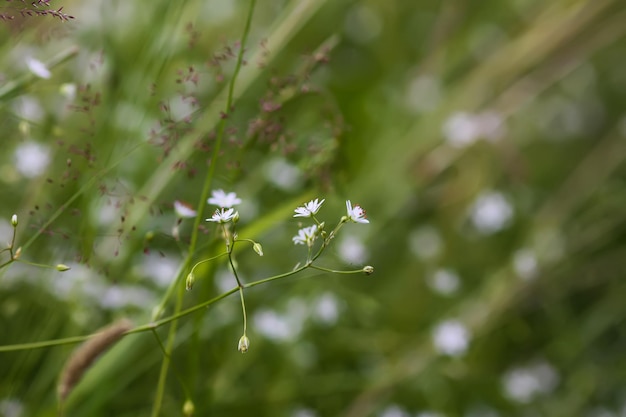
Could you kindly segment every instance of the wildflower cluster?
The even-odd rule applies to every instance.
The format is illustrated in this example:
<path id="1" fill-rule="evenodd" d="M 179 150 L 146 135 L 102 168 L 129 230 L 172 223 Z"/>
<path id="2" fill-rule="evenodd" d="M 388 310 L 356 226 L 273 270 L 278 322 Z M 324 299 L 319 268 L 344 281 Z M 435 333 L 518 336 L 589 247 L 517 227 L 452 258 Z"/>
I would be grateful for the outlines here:
<path id="1" fill-rule="evenodd" d="M 318 220 L 317 215 L 325 200 L 314 199 L 295 209 L 293 217 L 300 218 L 311 218 L 315 224 L 301 228 L 292 239 L 293 243 L 297 245 L 305 245 L 308 249 L 307 261 L 302 266 L 298 265 L 292 271 L 256 281 L 244 284 L 240 278 L 234 259 L 233 248 L 237 242 L 246 241 L 252 244 L 252 248 L 259 256 L 263 256 L 263 250 L 261 244 L 250 239 L 239 238 L 235 230 L 239 217 L 239 213 L 235 207 L 243 201 L 233 192 L 226 192 L 222 190 L 215 190 L 208 200 L 209 204 L 216 206 L 214 213 L 206 221 L 218 224 L 221 228 L 226 246 L 226 252 L 211 258 L 205 259 L 195 264 L 187 276 L 185 284 L 187 290 L 191 290 L 196 281 L 194 271 L 198 265 L 211 261 L 221 256 L 226 256 L 238 286 L 233 291 L 238 291 L 240 295 L 243 315 L 243 334 L 239 339 L 237 347 L 240 352 L 244 353 L 249 350 L 250 340 L 247 335 L 247 318 L 244 295 L 244 289 L 257 285 L 296 274 L 308 268 L 312 268 L 333 273 L 364 273 L 369 276 L 374 270 L 372 266 L 366 266 L 361 269 L 348 271 L 341 271 L 333 270 L 314 264 L 343 225 L 348 222 L 365 224 L 369 223 L 364 209 L 358 205 L 352 205 L 350 200 L 346 201 L 346 214 L 342 216 L 334 229 L 329 234 L 325 230 L 325 223 Z M 195 216 L 196 212 L 184 207 L 181 202 L 175 202 L 176 214 L 181 218 L 187 215 Z M 322 242 L 315 253 L 313 250 L 319 237 Z"/>
<path id="2" fill-rule="evenodd" d="M 296 235 L 292 239 L 294 244 L 306 245 L 309 249 L 309 257 L 308 262 L 311 262 L 320 255 L 322 251 L 336 235 L 341 226 L 348 221 L 352 222 L 365 224 L 370 222 L 366 218 L 365 210 L 359 205 L 352 205 L 351 200 L 346 201 L 347 214 L 341 218 L 338 224 L 332 232 L 328 234 L 324 231 L 325 223 L 318 220 L 316 216 L 325 200 L 325 199 L 320 200 L 316 199 L 308 202 L 294 210 L 294 217 L 310 218 L 316 223 L 310 226 L 301 228 Z M 313 258 L 311 250 L 318 236 L 321 236 L 324 240 L 319 252 Z"/>

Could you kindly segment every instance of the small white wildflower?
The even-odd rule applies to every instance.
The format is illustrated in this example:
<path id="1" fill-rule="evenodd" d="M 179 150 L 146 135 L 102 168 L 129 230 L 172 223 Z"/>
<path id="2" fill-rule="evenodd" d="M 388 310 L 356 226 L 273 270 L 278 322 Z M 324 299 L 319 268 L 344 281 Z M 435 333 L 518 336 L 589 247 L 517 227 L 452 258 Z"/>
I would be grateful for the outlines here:
<path id="1" fill-rule="evenodd" d="M 239 204 L 243 201 L 237 197 L 236 193 L 232 192 L 227 193 L 220 189 L 212 191 L 212 197 L 208 198 L 208 203 L 215 205 L 222 208 L 231 208 L 235 205 Z"/>
<path id="2" fill-rule="evenodd" d="M 197 212 L 194 210 L 187 204 L 181 201 L 177 200 L 175 201 L 174 202 L 174 208 L 176 213 L 179 218 L 192 218 L 196 216 Z"/>
<path id="3" fill-rule="evenodd" d="M 314 243 L 317 231 L 317 224 L 309 227 L 303 228 L 299 230 L 297 235 L 292 238 L 294 244 L 307 244 L 310 248 Z"/>
<path id="4" fill-rule="evenodd" d="M 325 202 L 325 198 L 318 202 L 318 198 L 310 201 L 302 206 L 297 208 L 294 210 L 296 214 L 292 217 L 310 217 L 318 212 L 322 204 Z"/>
<path id="5" fill-rule="evenodd" d="M 351 221 L 357 223 L 369 223 L 369 220 L 366 219 L 366 214 L 364 209 L 360 205 L 356 205 L 352 206 L 351 201 L 347 199 L 346 203 L 347 211 L 347 218 Z"/>
<path id="6" fill-rule="evenodd" d="M 233 208 L 228 209 L 220 208 L 222 209 L 217 209 L 210 219 L 206 219 L 206 221 L 221 223 L 228 223 L 236 217 L 238 217 L 238 212 L 235 212 Z"/>
<path id="7" fill-rule="evenodd" d="M 34 58 L 27 58 L 26 64 L 31 72 L 35 75 L 41 78 L 48 79 L 51 77 L 51 73 L 44 63 Z"/>

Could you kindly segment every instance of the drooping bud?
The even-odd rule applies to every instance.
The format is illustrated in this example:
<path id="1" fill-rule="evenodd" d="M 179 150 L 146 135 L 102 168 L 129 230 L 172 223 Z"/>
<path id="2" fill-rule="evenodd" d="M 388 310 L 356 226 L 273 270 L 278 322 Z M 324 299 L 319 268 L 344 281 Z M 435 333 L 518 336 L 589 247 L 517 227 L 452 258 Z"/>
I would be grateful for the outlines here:
<path id="1" fill-rule="evenodd" d="M 366 275 L 370 275 L 374 272 L 374 268 L 372 266 L 368 265 L 369 266 L 365 266 L 362 270 Z"/>
<path id="2" fill-rule="evenodd" d="M 56 267 L 57 271 L 62 272 L 63 272 L 67 271 L 71 269 L 69 266 L 62 264 L 57 264 Z"/>
<path id="3" fill-rule="evenodd" d="M 249 348 L 250 342 L 247 336 L 244 334 L 240 339 L 238 343 L 238 349 L 241 353 L 245 353 L 247 352 Z"/>
<path id="4" fill-rule="evenodd" d="M 185 287 L 187 291 L 190 291 L 192 288 L 195 282 L 195 277 L 192 271 L 187 276 L 186 278 Z"/>
<path id="5" fill-rule="evenodd" d="M 184 404 L 183 407 L 183 413 L 185 417 L 192 417 L 195 411 L 195 407 L 193 403 L 190 399 L 187 399 Z"/>
<path id="6" fill-rule="evenodd" d="M 253 246 L 254 251 L 260 256 L 263 256 L 263 250 L 261 244 L 260 244 L 257 242 L 255 242 Z"/>

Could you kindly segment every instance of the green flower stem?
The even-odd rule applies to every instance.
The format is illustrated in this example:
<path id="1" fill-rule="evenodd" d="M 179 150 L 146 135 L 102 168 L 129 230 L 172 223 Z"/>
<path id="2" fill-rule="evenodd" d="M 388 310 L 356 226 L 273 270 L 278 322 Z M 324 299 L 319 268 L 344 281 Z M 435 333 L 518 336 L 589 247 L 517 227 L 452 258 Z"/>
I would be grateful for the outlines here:
<path id="1" fill-rule="evenodd" d="M 350 274 L 363 273 L 363 269 L 345 271 L 343 270 L 335 270 L 317 266 L 311 264 L 309 267 L 313 269 L 316 269 L 322 271 L 339 274 Z"/>
<path id="2" fill-rule="evenodd" d="M 229 254 L 228 258 L 232 270 L 238 285 L 238 287 L 243 288 L 243 285 L 240 280 L 238 276 L 238 274 L 232 259 L 232 255 L 230 254 Z"/>
<path id="3" fill-rule="evenodd" d="M 0 269 L 1 269 L 7 266 L 15 261 L 16 260 L 12 258 L 5 262 L 1 264 L 0 265 Z"/>
<path id="4" fill-rule="evenodd" d="M 179 371 L 174 366 L 173 368 L 174 372 L 185 394 L 186 398 L 190 398 L 190 392 L 184 379 Z M 160 337 L 153 327 L 152 332 L 163 354 L 171 361 L 171 357 L 167 352 Z"/>
<path id="5" fill-rule="evenodd" d="M 184 286 L 180 284 L 185 276 L 185 272 L 191 262 L 191 258 L 195 251 L 199 234 L 199 227 L 204 207 L 207 200 L 215 170 L 226 125 L 226 121 L 223 117 L 219 124 L 218 131 L 208 171 L 198 203 L 197 215 L 195 219 L 188 254 L 184 263 L 175 282 L 178 288 L 174 317 L 181 313 L 184 291 Z M 232 78 L 229 85 L 228 95 L 224 113 L 228 115 L 233 104 L 234 92 L 235 83 L 243 61 L 243 56 L 247 39 L 249 33 L 256 0 L 251 0 L 247 18 L 242 37 L 236 65 Z M 169 362 L 168 356 L 164 356 L 158 382 L 157 389 L 152 411 L 152 416 L 157 417 L 160 412 Z M 166 351 L 169 355 L 173 348 L 177 327 L 175 322 L 171 325 L 168 337 Z M 229 259 L 233 264 L 229 253 Z"/>
<path id="6" fill-rule="evenodd" d="M 19 259 L 12 259 L 16 262 L 18 262 L 24 264 L 41 268 L 54 269 L 56 269 L 56 266 L 44 264 L 37 263 L 23 260 Z"/>
<path id="7" fill-rule="evenodd" d="M 247 332 L 247 316 L 246 312 L 244 296 L 243 291 L 243 287 L 240 286 L 239 289 L 240 297 L 242 306 L 243 318 L 243 335 L 246 336 Z"/>
<path id="8" fill-rule="evenodd" d="M 213 298 L 168 317 L 138 326 L 126 332 L 125 335 L 140 333 L 148 331 L 152 331 L 164 325 L 177 320 L 207 307 L 229 296 L 238 291 L 240 292 L 244 317 L 244 335 L 247 329 L 247 317 L 243 295 L 243 289 L 249 288 L 294 275 L 308 268 L 316 269 L 328 272 L 337 273 L 350 274 L 362 272 L 362 270 L 344 271 L 338 271 L 312 265 L 313 264 L 307 264 L 292 271 L 285 273 L 251 282 L 244 285 L 235 287 Z M 0 352 L 5 352 L 26 350 L 73 344 L 84 342 L 96 334 L 90 334 L 88 335 L 29 343 L 0 346 Z M 166 347 L 165 352 L 169 352 Z"/>
<path id="9" fill-rule="evenodd" d="M 243 288 L 249 288 L 269 282 L 288 277 L 296 274 L 306 269 L 310 266 L 310 262 L 292 271 L 278 275 L 263 279 L 248 283 L 243 285 Z"/>

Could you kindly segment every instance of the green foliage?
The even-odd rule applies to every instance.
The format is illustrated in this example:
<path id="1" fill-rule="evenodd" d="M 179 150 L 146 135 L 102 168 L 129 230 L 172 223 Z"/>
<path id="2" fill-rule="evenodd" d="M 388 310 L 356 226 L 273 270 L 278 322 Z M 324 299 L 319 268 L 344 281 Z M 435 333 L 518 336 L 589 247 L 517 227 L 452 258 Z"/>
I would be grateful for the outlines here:
<path id="1" fill-rule="evenodd" d="M 65 416 L 154 415 L 199 415 L 324 416 L 527 416 L 622 415 L 626 403 L 623 347 L 625 231 L 626 83 L 626 11 L 618 0 L 532 1 L 273 1 L 255 2 L 57 0 L 33 4 L 10 0 L 0 4 L 0 196 L 0 234 L 11 247 L 0 254 L 0 416 L 54 415 L 58 412 L 57 383 L 71 352 L 99 329 L 126 316 L 136 326 L 96 360 L 70 394 L 61 411 Z M 262 281 L 307 265 L 307 247 L 291 242 L 300 228 L 314 223 L 293 217 L 293 209 L 314 198 L 326 199 L 318 217 L 329 233 L 346 212 L 345 199 L 366 208 L 369 225 L 346 224 L 315 262 L 324 270 L 309 268 L 278 280 Z M 243 201 L 231 258 L 225 255 L 222 227 L 205 222 L 215 208 L 206 204 L 209 190 L 234 190 Z M 245 288 L 248 352 L 238 353 L 243 324 L 238 279 Z M 184 201 L 200 213 L 195 219 L 178 219 L 173 202 Z M 373 264 L 375 273 L 346 275 L 329 271 L 358 270 Z M 193 290 L 184 292 L 186 278 L 195 264 Z M 228 258 L 236 260 L 237 280 L 229 269 Z M 245 35 L 242 66 L 237 65 Z"/>

